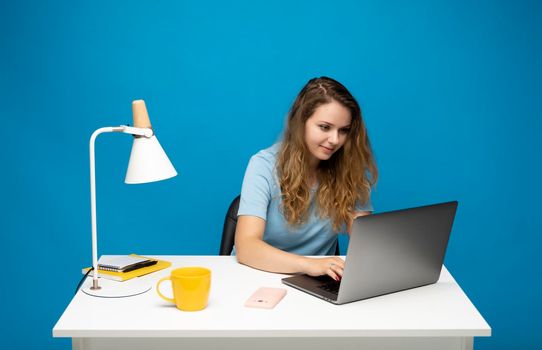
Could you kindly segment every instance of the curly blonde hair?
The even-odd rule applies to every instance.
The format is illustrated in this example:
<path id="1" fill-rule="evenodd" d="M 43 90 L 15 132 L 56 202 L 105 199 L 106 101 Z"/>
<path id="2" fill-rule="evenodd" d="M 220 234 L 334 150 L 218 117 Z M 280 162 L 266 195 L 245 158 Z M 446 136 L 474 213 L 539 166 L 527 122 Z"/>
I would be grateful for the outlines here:
<path id="1" fill-rule="evenodd" d="M 350 130 L 344 145 L 332 155 L 331 159 L 320 161 L 316 174 L 319 184 L 316 196 L 320 217 L 330 217 L 335 232 L 339 231 L 344 224 L 349 224 L 352 220 L 356 203 L 366 204 L 369 200 L 371 188 L 376 184 L 378 173 L 366 128 L 362 119 L 361 110 L 356 100 L 342 84 L 328 77 L 313 78 L 305 85 L 296 98 L 289 112 L 286 126 L 277 162 L 277 171 L 282 197 L 282 212 L 289 225 L 296 226 L 306 222 L 311 200 L 309 177 L 309 158 L 310 154 L 305 141 L 305 124 L 319 106 L 335 101 L 347 108 L 351 114 Z"/>

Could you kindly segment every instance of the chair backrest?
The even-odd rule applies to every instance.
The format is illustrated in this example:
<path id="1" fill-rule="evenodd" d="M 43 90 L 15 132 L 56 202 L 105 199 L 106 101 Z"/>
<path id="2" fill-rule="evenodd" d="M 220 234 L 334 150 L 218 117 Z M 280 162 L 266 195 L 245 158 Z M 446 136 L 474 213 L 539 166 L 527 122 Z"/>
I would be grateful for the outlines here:
<path id="1" fill-rule="evenodd" d="M 233 249 L 235 238 L 235 234 L 237 222 L 237 215 L 239 207 L 240 195 L 232 201 L 227 211 L 224 223 L 222 237 L 220 247 L 219 255 L 230 255 Z"/>
<path id="2" fill-rule="evenodd" d="M 240 198 L 239 194 L 231 203 L 227 211 L 224 222 L 223 230 L 220 247 L 219 255 L 231 255 L 233 248 L 235 240 L 235 234 L 237 222 L 237 216 L 239 208 Z M 339 244 L 337 240 L 335 255 L 340 255 Z"/>

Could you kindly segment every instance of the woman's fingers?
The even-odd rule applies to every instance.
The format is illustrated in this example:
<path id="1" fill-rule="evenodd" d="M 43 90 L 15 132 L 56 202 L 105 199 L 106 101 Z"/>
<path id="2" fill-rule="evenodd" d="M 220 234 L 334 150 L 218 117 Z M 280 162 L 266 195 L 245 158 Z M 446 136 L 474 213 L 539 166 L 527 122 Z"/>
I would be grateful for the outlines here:
<path id="1" fill-rule="evenodd" d="M 334 260 L 333 263 L 340 267 L 342 269 L 344 269 L 344 260 L 340 259 L 342 258 L 336 257 L 331 258 Z"/>
<path id="2" fill-rule="evenodd" d="M 332 268 L 334 267 L 330 267 L 327 271 L 327 275 L 328 275 L 336 281 L 339 281 L 340 279 L 340 275 Z"/>
<path id="3" fill-rule="evenodd" d="M 344 262 L 340 259 L 335 259 L 330 262 L 329 263 L 329 267 L 327 272 L 326 273 L 335 280 L 338 281 L 342 278 L 344 266 Z"/>
<path id="4" fill-rule="evenodd" d="M 341 258 L 335 257 L 328 257 L 326 258 L 306 258 L 303 260 L 306 264 L 303 271 L 311 276 L 315 276 L 328 275 L 332 278 L 338 281 L 342 278 L 344 266 L 344 262 Z"/>

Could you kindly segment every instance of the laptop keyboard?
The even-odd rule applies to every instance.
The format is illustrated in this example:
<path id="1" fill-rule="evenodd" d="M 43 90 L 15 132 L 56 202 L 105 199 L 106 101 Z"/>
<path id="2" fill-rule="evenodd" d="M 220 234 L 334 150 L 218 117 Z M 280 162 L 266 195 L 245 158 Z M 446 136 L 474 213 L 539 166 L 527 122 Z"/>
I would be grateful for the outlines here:
<path id="1" fill-rule="evenodd" d="M 339 290 L 340 286 L 340 282 L 334 281 L 324 284 L 318 286 L 319 289 L 322 289 L 332 294 L 337 295 L 338 295 Z"/>

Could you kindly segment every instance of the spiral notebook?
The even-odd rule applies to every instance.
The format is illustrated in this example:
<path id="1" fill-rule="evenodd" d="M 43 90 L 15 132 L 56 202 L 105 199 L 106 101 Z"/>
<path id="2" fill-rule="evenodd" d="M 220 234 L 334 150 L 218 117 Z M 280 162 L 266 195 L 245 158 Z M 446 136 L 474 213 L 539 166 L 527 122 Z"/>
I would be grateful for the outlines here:
<path id="1" fill-rule="evenodd" d="M 120 272 L 116 272 L 99 269 L 99 277 L 119 281 L 123 281 L 142 276 L 167 268 L 171 266 L 171 262 L 152 258 L 148 258 L 134 254 L 129 255 L 134 256 L 142 258 L 148 260 L 157 261 L 154 265 L 138 268 L 130 271 Z M 93 271 L 89 271 L 89 267 L 82 269 L 82 274 L 89 272 L 89 276 L 92 277 L 93 275 Z"/>
<path id="2" fill-rule="evenodd" d="M 99 258 L 98 264 L 98 268 L 101 270 L 116 272 L 127 272 L 131 270 L 139 268 L 156 264 L 156 260 L 152 260 L 144 257 L 131 255 L 104 255 Z"/>

